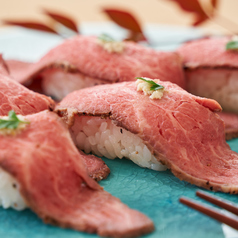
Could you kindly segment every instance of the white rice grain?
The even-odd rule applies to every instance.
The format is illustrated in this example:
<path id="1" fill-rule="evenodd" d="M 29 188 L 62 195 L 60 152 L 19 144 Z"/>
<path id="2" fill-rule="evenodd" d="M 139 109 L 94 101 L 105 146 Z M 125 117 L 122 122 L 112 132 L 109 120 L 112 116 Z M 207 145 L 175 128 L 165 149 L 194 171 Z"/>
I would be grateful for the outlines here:
<path id="1" fill-rule="evenodd" d="M 73 73 L 57 68 L 54 69 L 47 69 L 42 72 L 41 77 L 43 78 L 42 83 L 42 88 L 44 92 L 44 94 L 51 96 L 58 101 L 62 100 L 63 98 L 71 92 L 77 90 L 87 87 L 91 87 L 99 84 L 103 84 L 102 80 L 90 77 L 78 72 Z"/>
<path id="2" fill-rule="evenodd" d="M 148 168 L 159 171 L 163 171 L 167 169 L 167 167 L 159 162 L 151 153 L 147 147 L 139 137 L 121 127 L 114 125 L 110 119 L 101 119 L 100 117 L 84 116 L 76 116 L 74 125 L 71 129 L 71 134 L 79 149 L 84 150 L 86 154 L 92 152 L 99 156 L 104 156 L 110 159 L 121 158 L 125 157 L 131 160 L 139 166 Z"/>
<path id="3" fill-rule="evenodd" d="M 26 208 L 27 206 L 19 191 L 20 191 L 20 186 L 16 179 L 12 177 L 9 173 L 5 172 L 4 170 L 0 168 L 0 206 L 1 206 L 5 209 L 12 207 L 13 208 L 17 210 L 22 210 Z"/>

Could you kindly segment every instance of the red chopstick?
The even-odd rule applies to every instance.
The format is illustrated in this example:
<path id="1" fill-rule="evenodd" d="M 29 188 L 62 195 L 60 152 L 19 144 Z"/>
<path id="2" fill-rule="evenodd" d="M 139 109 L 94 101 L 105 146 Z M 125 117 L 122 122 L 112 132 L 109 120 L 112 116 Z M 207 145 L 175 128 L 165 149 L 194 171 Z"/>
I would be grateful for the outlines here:
<path id="1" fill-rule="evenodd" d="M 224 214 L 221 210 L 203 205 L 191 199 L 185 198 L 186 197 L 182 197 L 178 200 L 182 203 L 214 219 L 228 225 L 237 230 L 238 230 L 238 217 L 234 215 L 230 215 Z M 235 214 L 238 215 L 238 209 L 237 205 L 234 204 L 227 200 L 218 198 L 207 193 L 200 191 L 196 191 L 196 195 L 202 198 L 207 201 L 208 201 Z"/>
<path id="2" fill-rule="evenodd" d="M 224 199 L 219 198 L 211 195 L 202 191 L 197 191 L 196 194 L 198 197 L 202 198 L 207 201 L 211 203 L 227 210 L 231 212 L 236 215 L 238 215 L 238 206 L 236 204 Z"/>

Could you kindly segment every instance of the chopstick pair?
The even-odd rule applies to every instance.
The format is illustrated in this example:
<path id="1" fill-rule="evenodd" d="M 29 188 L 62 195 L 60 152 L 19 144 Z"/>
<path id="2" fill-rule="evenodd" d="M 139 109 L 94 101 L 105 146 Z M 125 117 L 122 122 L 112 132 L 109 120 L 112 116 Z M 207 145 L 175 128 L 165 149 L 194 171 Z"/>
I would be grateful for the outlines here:
<path id="1" fill-rule="evenodd" d="M 182 197 L 178 200 L 182 203 L 206 215 L 213 218 L 218 221 L 228 225 L 233 228 L 237 230 L 238 230 L 238 217 L 233 216 L 224 214 L 225 213 L 221 210 L 202 205 L 194 201 L 194 200 L 183 197 Z M 197 191 L 196 194 L 199 197 L 226 210 L 238 216 L 238 206 L 235 204 L 229 201 L 224 199 L 218 198 L 207 193 L 201 191 Z"/>

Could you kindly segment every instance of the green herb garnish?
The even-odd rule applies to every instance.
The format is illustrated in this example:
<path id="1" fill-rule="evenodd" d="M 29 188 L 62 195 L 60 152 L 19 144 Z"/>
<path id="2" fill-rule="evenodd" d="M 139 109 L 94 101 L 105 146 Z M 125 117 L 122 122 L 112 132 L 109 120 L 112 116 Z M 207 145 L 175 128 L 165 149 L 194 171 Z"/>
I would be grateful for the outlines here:
<path id="1" fill-rule="evenodd" d="M 237 51 L 238 49 L 238 41 L 229 41 L 226 45 L 226 50 L 232 50 Z"/>
<path id="2" fill-rule="evenodd" d="M 106 34 L 100 34 L 102 35 L 98 36 L 98 39 L 104 42 L 114 42 L 115 40 L 110 36 Z"/>
<path id="3" fill-rule="evenodd" d="M 164 86 L 160 85 L 156 83 L 152 80 L 148 80 L 142 77 L 136 77 L 136 79 L 139 79 L 144 81 L 150 84 L 150 90 L 151 90 L 155 91 L 160 89 L 164 89 Z"/>
<path id="4" fill-rule="evenodd" d="M 11 111 L 9 111 L 8 115 L 8 119 L 0 119 L 0 129 L 16 129 L 19 125 L 19 123 L 23 123 L 28 124 L 30 123 L 27 121 L 23 121 L 19 120 L 19 119 L 16 114 L 12 109 Z"/>

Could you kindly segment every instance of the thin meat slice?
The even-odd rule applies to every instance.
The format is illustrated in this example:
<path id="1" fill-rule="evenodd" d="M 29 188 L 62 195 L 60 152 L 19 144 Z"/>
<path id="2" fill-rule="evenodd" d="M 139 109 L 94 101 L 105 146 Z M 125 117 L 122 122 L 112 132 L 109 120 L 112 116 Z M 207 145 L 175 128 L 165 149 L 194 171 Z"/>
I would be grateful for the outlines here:
<path id="1" fill-rule="evenodd" d="M 0 62 L 0 115 L 7 115 L 10 110 L 14 110 L 18 114 L 26 115 L 39 112 L 46 109 L 53 110 L 55 103 L 51 98 L 45 96 L 34 92 L 24 87 L 24 86 L 13 80 L 10 77 L 7 73 L 7 69 L 5 67 L 5 63 L 1 57 Z"/>
<path id="2" fill-rule="evenodd" d="M 7 66 L 9 68 L 12 79 L 13 78 L 17 81 L 22 84 L 23 82 L 19 79 L 22 79 L 24 76 L 26 70 L 28 70 L 28 68 L 32 67 L 33 63 L 27 62 L 16 60 L 6 60 Z"/>
<path id="3" fill-rule="evenodd" d="M 20 183 L 20 192 L 28 206 L 40 217 L 47 223 L 55 224 L 63 227 L 67 227 L 91 233 L 96 233 L 102 236 L 121 237 L 138 236 L 153 231 L 153 223 L 144 215 L 135 210 L 131 210 L 118 199 L 114 197 L 105 191 L 92 179 L 88 175 L 81 155 L 76 148 L 65 125 L 62 121 L 54 112 L 44 111 L 36 114 L 25 116 L 24 119 L 31 122 L 14 136 L 8 135 L 9 136 L 0 135 L 0 167 L 14 177 Z"/>
<path id="4" fill-rule="evenodd" d="M 191 93 L 198 96 L 215 99 L 220 104 L 224 111 L 238 113 L 238 99 L 237 95 L 238 87 L 238 56 L 236 51 L 226 50 L 226 44 L 232 39 L 228 37 L 215 37 L 213 38 L 209 38 L 192 41 L 185 44 L 179 48 L 177 52 L 179 53 L 183 60 L 185 72 L 186 89 Z"/>
<path id="5" fill-rule="evenodd" d="M 89 175 L 90 177 L 97 181 L 99 181 L 103 179 L 107 178 L 110 173 L 110 169 L 109 168 L 101 158 L 93 156 L 94 155 L 86 155 L 81 151 L 78 152 L 81 154 L 82 159 L 83 159 Z"/>
<path id="6" fill-rule="evenodd" d="M 47 109 L 52 110 L 54 107 L 54 101 L 50 98 L 40 94 L 33 92 L 6 76 L 0 75 L 0 115 L 7 115 L 10 110 L 14 110 L 17 114 L 27 115 L 28 114 L 36 113 L 43 110 Z"/>
<path id="7" fill-rule="evenodd" d="M 160 84 L 165 87 L 165 91 L 161 99 L 151 99 L 142 92 L 137 91 L 137 87 L 135 82 L 127 82 L 85 89 L 74 92 L 69 95 L 57 105 L 56 110 L 65 119 L 69 126 L 73 126 L 75 115 L 82 116 L 82 115 L 97 116 L 104 118 L 110 118 L 115 125 L 122 127 L 141 138 L 155 157 L 159 161 L 166 165 L 179 178 L 201 187 L 212 190 L 233 193 L 238 193 L 238 154 L 231 150 L 225 139 L 224 123 L 216 113 L 222 109 L 216 101 L 209 99 L 197 97 L 183 90 L 175 84 L 160 81 Z"/>
<path id="8" fill-rule="evenodd" d="M 0 94 L 4 94 L 5 98 L 3 96 L 0 108 L 2 108 L 0 115 L 7 115 L 9 110 L 13 109 L 16 113 L 25 115 L 35 113 L 48 108 L 48 109 L 52 110 L 54 106 L 54 102 L 50 98 L 43 96 L 45 95 L 40 95 L 31 91 L 24 87 L 9 79 L 8 69 L 7 68 L 4 61 L 2 59 L 2 64 L 0 64 L 0 73 L 6 75 L 0 81 L 0 86 L 1 90 Z M 103 161 L 103 160 L 97 157 L 93 156 L 87 156 L 80 152 L 87 168 L 90 176 L 97 181 L 99 181 L 107 177 L 110 172 L 110 170 L 107 165 Z M 17 67 L 21 68 L 22 64 Z"/>
<path id="9" fill-rule="evenodd" d="M 237 53 L 234 51 L 226 50 L 226 44 L 232 39 L 229 37 L 210 37 L 212 38 L 207 38 L 191 41 L 186 43 L 180 47 L 177 51 L 182 57 L 184 65 L 187 68 L 193 69 L 202 67 L 217 68 L 227 67 L 230 68 L 238 68 L 238 62 Z"/>
<path id="10" fill-rule="evenodd" d="M 46 55 L 37 62 L 32 64 L 24 62 L 20 62 L 15 60 L 7 61 L 11 74 L 15 80 L 27 86 L 31 85 L 40 78 L 42 79 L 41 86 L 44 93 L 49 94 L 60 100 L 70 92 L 83 88 L 93 86 L 99 84 L 112 83 L 126 81 L 134 81 L 139 74 L 145 77 L 159 78 L 164 81 L 170 81 L 184 87 L 185 85 L 181 59 L 176 52 L 160 52 L 153 49 L 144 47 L 138 44 L 130 42 L 123 42 L 124 47 L 122 52 L 109 52 L 100 45 L 97 38 L 92 36 L 78 36 L 71 39 L 65 40 L 63 43 L 49 51 Z"/>

